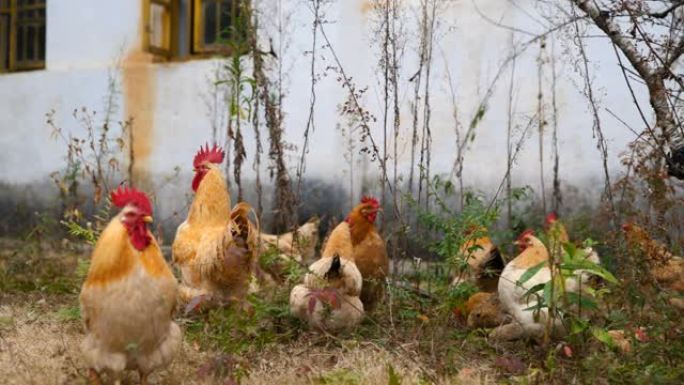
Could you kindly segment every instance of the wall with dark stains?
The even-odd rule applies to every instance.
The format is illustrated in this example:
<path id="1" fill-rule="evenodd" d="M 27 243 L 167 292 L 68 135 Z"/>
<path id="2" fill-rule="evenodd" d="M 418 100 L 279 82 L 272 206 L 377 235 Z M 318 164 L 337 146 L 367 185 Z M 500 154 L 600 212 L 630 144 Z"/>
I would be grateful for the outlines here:
<path id="1" fill-rule="evenodd" d="M 56 124 L 78 134 L 82 129 L 71 116 L 72 111 L 83 106 L 100 111 L 104 108 L 110 74 L 116 79 L 116 120 L 133 119 L 132 143 L 126 143 L 132 151 L 134 182 L 157 193 L 157 207 L 163 217 L 183 216 L 190 193 L 191 161 L 195 151 L 216 132 L 220 143 L 225 139 L 226 110 L 222 95 L 215 93 L 215 81 L 223 63 L 220 59 L 203 59 L 163 63 L 141 49 L 142 0 L 101 1 L 97 0 L 47 1 L 47 64 L 44 70 L 0 75 L 0 203 L 7 205 L 28 199 L 28 206 L 45 207 L 55 203 L 56 189 L 50 185 L 49 174 L 64 167 L 64 144 L 51 138 L 44 114 L 53 109 Z M 454 107 L 451 90 L 455 88 L 455 99 L 462 124 L 467 126 L 510 49 L 511 32 L 483 21 L 479 11 L 505 24 L 519 25 L 533 32 L 541 28 L 507 1 L 449 2 L 441 12 L 440 33 L 435 45 L 431 78 L 432 173 L 450 173 L 455 158 Z M 287 160 L 294 170 L 307 120 L 310 86 L 311 12 L 297 0 L 291 0 L 279 11 L 271 2 L 260 2 L 264 29 L 262 45 L 267 51 L 270 37 L 283 62 L 285 138 L 295 149 Z M 600 158 L 592 132 L 592 122 L 572 58 L 563 52 L 569 48 L 559 40 L 553 44 L 558 60 L 558 95 L 561 180 L 579 189 L 590 199 L 596 199 L 603 185 Z M 315 129 L 312 134 L 305 175 L 338 186 L 341 199 L 357 199 L 363 187 L 361 181 L 377 175 L 379 166 L 354 150 L 353 190 L 349 192 L 350 172 L 345 156 L 344 122 L 337 110 L 347 95 L 334 73 L 329 72 L 316 83 Z M 344 68 L 359 88 L 368 87 L 362 102 L 378 119 L 372 128 L 376 141 L 382 139 L 382 86 L 373 29 L 375 17 L 367 0 L 337 1 L 326 10 L 326 32 Z M 488 194 L 495 190 L 505 174 L 509 69 L 495 86 L 485 114 L 465 155 L 465 184 Z M 619 155 L 633 135 L 606 113 L 609 108 L 628 123 L 639 122 L 628 93 L 622 92 L 623 84 L 614 59 L 600 38 L 587 42 L 606 135 L 609 141 L 609 165 L 613 174 L 620 174 Z M 416 70 L 415 37 L 410 36 L 418 0 L 406 1 L 406 36 L 400 71 L 401 131 L 397 145 L 400 174 L 406 175 L 410 160 L 411 111 L 413 86 L 410 78 Z M 536 47 L 518 60 L 514 99 L 518 131 L 534 112 L 537 98 Z M 540 190 L 538 138 L 536 130 L 531 130 L 523 145 L 512 174 L 515 186 L 529 185 Z M 244 131 L 248 155 L 244 170 L 245 180 L 254 180 L 252 167 L 254 142 L 250 126 Z M 549 135 L 544 139 L 546 189 L 551 188 L 551 144 Z M 331 53 L 321 44 L 316 72 L 321 74 L 333 63 Z M 285 15 L 285 37 L 277 39 L 276 15 Z M 519 2 L 523 7 L 533 6 L 532 0 Z M 525 41 L 527 35 L 520 33 L 514 39 Z M 638 88 L 638 98 L 644 99 L 644 91 Z M 273 57 L 265 58 L 272 67 Z M 551 80 L 547 72 L 544 83 Z"/>

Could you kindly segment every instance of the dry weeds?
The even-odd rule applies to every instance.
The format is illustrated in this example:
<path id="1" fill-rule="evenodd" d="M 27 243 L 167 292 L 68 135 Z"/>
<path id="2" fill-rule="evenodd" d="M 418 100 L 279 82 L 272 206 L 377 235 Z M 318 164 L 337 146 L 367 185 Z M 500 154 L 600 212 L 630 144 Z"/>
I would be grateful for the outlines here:
<path id="1" fill-rule="evenodd" d="M 80 356 L 79 345 L 83 333 L 80 321 L 69 316 L 69 310 L 77 306 L 77 297 L 73 295 L 18 294 L 13 296 L 3 295 L 0 299 L 0 369 L 3 374 L 3 383 L 9 385 L 35 384 L 39 385 L 86 384 L 86 369 Z M 375 343 L 352 340 L 342 340 L 337 343 L 320 346 L 321 336 L 307 334 L 290 344 L 276 346 L 263 352 L 257 357 L 245 357 L 247 374 L 240 383 L 256 385 L 299 384 L 387 384 L 389 380 L 388 364 L 392 366 L 404 384 L 420 384 L 422 370 L 416 362 L 405 356 L 389 351 Z M 168 369 L 154 374 L 151 378 L 152 383 L 168 385 L 187 384 L 210 384 L 215 379 L 201 379 L 198 375 L 198 369 L 219 352 L 201 351 L 199 347 L 186 341 L 178 357 Z M 488 373 L 491 369 L 485 366 L 471 365 L 454 378 L 440 378 L 437 384 L 468 383 L 494 383 L 494 377 Z M 137 384 L 136 373 L 127 373 L 124 384 Z"/>

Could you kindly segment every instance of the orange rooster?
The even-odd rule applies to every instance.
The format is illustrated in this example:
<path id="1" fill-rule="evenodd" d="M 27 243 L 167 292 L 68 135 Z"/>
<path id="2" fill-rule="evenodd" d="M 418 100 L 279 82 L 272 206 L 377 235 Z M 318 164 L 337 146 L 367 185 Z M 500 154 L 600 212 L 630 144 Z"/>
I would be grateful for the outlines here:
<path id="1" fill-rule="evenodd" d="M 483 235 L 479 237 L 473 237 L 465 242 L 459 250 L 458 257 L 464 259 L 468 265 L 468 270 L 457 272 L 451 284 L 455 286 L 463 282 L 467 282 L 477 285 L 482 291 L 489 292 L 493 292 L 497 290 L 498 279 L 504 267 L 504 261 L 498 248 L 494 245 L 489 237 L 486 233 L 486 229 L 480 229 L 477 231 Z M 466 237 L 474 233 L 475 229 L 472 229 L 466 233 Z"/>
<path id="2" fill-rule="evenodd" d="M 632 224 L 624 224 L 623 229 L 628 245 L 643 252 L 647 260 L 647 263 L 651 266 L 650 271 L 652 277 L 664 289 L 679 293 L 684 292 L 684 260 L 680 257 L 672 255 L 664 246 L 657 241 L 652 239 L 646 231 L 638 225 Z M 680 297 L 674 297 L 669 300 L 672 305 L 684 311 L 684 300 Z"/>
<path id="3" fill-rule="evenodd" d="M 246 203 L 240 202 L 230 211 L 231 200 L 225 179 L 219 165 L 223 161 L 224 151 L 216 145 L 210 149 L 208 145 L 196 154 L 193 162 L 195 174 L 192 184 L 195 195 L 186 220 L 179 226 L 172 246 L 173 262 L 181 268 L 182 282 L 180 289 L 181 298 L 185 301 L 205 295 L 221 300 L 242 300 L 247 293 L 252 275 L 258 246 L 258 232 L 248 217 L 252 208 Z"/>
<path id="4" fill-rule="evenodd" d="M 389 272 L 389 261 L 384 240 L 377 231 L 374 224 L 377 214 L 381 210 L 378 200 L 372 197 L 363 197 L 360 203 L 349 214 L 345 221 L 336 226 L 328 238 L 321 254 L 329 256 L 334 254 L 347 255 L 344 251 L 350 241 L 353 252 L 353 260 L 361 273 L 363 279 L 361 299 L 366 310 L 371 310 L 376 303 L 382 298 L 385 278 Z"/>
<path id="5" fill-rule="evenodd" d="M 81 311 L 87 335 L 80 346 L 90 370 L 91 381 L 95 384 L 100 384 L 99 373 L 104 370 L 112 371 L 117 379 L 126 368 L 139 370 L 142 385 L 147 383 L 147 377 L 154 369 L 165 366 L 172 360 L 180 345 L 182 337 L 180 328 L 172 321 L 171 316 L 176 304 L 177 282 L 164 259 L 159 246 L 146 225 L 152 221 L 150 200 L 141 192 L 134 189 L 120 188 L 111 194 L 112 204 L 122 209 L 103 231 L 94 249 L 87 277 L 80 294 Z"/>

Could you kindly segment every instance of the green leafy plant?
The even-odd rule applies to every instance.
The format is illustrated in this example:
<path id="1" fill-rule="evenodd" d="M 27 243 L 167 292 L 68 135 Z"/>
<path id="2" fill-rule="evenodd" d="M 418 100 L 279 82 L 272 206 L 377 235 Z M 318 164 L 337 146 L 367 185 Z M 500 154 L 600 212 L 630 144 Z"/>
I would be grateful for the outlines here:
<path id="1" fill-rule="evenodd" d="M 251 294 L 243 303 L 232 303 L 228 306 L 210 309 L 206 312 L 198 314 L 191 314 L 187 322 L 187 335 L 190 341 L 194 341 L 207 348 L 215 349 L 228 354 L 240 354 L 256 351 L 274 343 L 284 343 L 296 336 L 300 328 L 297 320 L 289 314 L 289 291 L 277 290 L 267 299 Z"/>
<path id="2" fill-rule="evenodd" d="M 471 192 L 466 193 L 464 209 L 458 212 L 451 207 L 449 200 L 455 194 L 455 187 L 451 181 L 443 181 L 439 176 L 435 176 L 430 187 L 430 195 L 434 200 L 436 206 L 434 210 L 429 211 L 422 209 L 411 195 L 406 197 L 410 207 L 417 211 L 418 219 L 431 231 L 437 234 L 438 238 L 430 244 L 430 250 L 440 256 L 444 260 L 452 262 L 457 267 L 465 267 L 465 262 L 459 254 L 461 247 L 469 241 L 486 234 L 486 229 L 492 226 L 499 216 L 498 204 L 488 208 L 483 199 Z"/>
<path id="3" fill-rule="evenodd" d="M 430 195 L 434 201 L 435 209 L 428 211 L 422 208 L 410 195 L 406 197 L 411 208 L 416 210 L 419 221 L 427 227 L 437 238 L 430 241 L 429 250 L 438 255 L 442 261 L 446 262 L 449 268 L 461 274 L 465 273 L 469 267 L 468 260 L 480 247 L 472 242 L 485 236 L 495 237 L 493 228 L 500 216 L 500 209 L 506 200 L 498 199 L 487 202 L 484 197 L 471 191 L 465 192 L 463 209 L 459 211 L 455 210 L 453 200 L 455 192 L 455 187 L 451 181 L 435 176 L 430 186 Z M 513 190 L 510 200 L 519 201 L 526 199 L 531 189 L 524 187 Z"/>
<path id="4" fill-rule="evenodd" d="M 618 280 L 614 275 L 599 264 L 589 260 L 589 254 L 595 244 L 591 239 L 586 239 L 581 248 L 569 242 L 561 242 L 559 226 L 552 226 L 546 237 L 540 236 L 550 247 L 550 260 L 541 262 L 527 269 L 515 284 L 522 286 L 538 273 L 541 269 L 548 268 L 551 274 L 550 280 L 532 286 L 526 291 L 525 296 L 530 297 L 535 297 L 537 303 L 524 310 L 533 311 L 537 316 L 543 308 L 548 312 L 545 335 L 547 338 L 553 334 L 556 321 L 561 321 L 571 336 L 580 335 L 590 330 L 599 341 L 610 343 L 603 330 L 592 324 L 590 314 L 599 309 L 598 301 L 606 294 L 610 292 L 609 288 L 595 289 L 586 284 L 589 276 L 597 276 L 612 285 L 618 285 Z M 579 290 L 569 290 L 567 286 L 572 281 L 578 282 Z"/>

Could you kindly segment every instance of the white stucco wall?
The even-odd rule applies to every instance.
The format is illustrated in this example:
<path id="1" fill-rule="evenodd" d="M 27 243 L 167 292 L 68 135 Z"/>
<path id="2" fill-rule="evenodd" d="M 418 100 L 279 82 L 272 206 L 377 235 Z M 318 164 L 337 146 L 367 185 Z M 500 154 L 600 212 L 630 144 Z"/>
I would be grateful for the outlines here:
<path id="1" fill-rule="evenodd" d="M 57 124 L 68 129 L 79 129 L 71 116 L 72 109 L 83 106 L 97 110 L 103 109 L 109 71 L 139 42 L 141 9 L 140 0 L 97 1 L 87 0 L 47 1 L 47 57 L 45 70 L 0 75 L 0 182 L 21 185 L 43 181 L 63 164 L 64 149 L 61 143 L 50 138 L 50 131 L 45 122 L 45 113 L 54 108 Z M 432 90 L 433 173 L 450 171 L 455 155 L 451 100 L 445 68 L 449 68 L 458 96 L 458 104 L 463 124 L 467 126 L 486 88 L 509 51 L 510 32 L 486 22 L 475 11 L 472 0 L 448 2 L 441 17 L 443 24 L 435 48 L 431 80 Z M 220 61 L 213 59 L 150 64 L 153 70 L 156 99 L 152 110 L 154 147 L 147 164 L 156 185 L 178 165 L 184 173 L 190 173 L 192 156 L 201 143 L 211 140 L 212 123 L 221 124 L 221 117 L 213 119 L 207 107 L 213 73 Z M 558 42 L 558 100 L 560 124 L 561 170 L 563 181 L 591 191 L 602 189 L 602 171 L 586 100 L 578 90 L 582 85 L 569 55 L 560 56 L 564 46 Z M 370 87 L 363 102 L 379 119 L 372 131 L 377 140 L 381 140 L 381 85 L 377 63 L 377 46 L 371 46 L 369 30 L 373 25 L 364 0 L 339 0 L 327 8 L 325 29 L 345 69 L 359 87 Z M 284 101 L 286 141 L 300 145 L 308 115 L 310 57 L 304 53 L 311 45 L 311 13 L 304 0 L 288 0 L 282 13 L 289 15 L 284 55 L 287 96 Z M 488 110 L 466 155 L 465 178 L 467 184 L 488 191 L 498 185 L 505 172 L 506 156 L 506 122 L 508 73 L 507 69 L 488 105 Z M 629 123 L 640 124 L 606 39 L 591 39 L 586 42 L 597 93 L 601 103 L 604 132 L 609 141 L 611 171 L 619 172 L 618 155 L 634 136 L 605 112 L 608 107 Z M 307 175 L 337 181 L 345 175 L 344 146 L 336 125 L 343 122 L 337 112 L 338 105 L 344 101 L 346 94 L 332 73 L 317 83 L 316 125 L 308 158 Z M 413 85 L 407 80 L 416 70 L 415 53 L 416 39 L 409 37 L 401 70 L 402 135 L 400 160 L 404 174 L 408 163 Z M 515 98 L 519 124 L 536 109 L 536 46 L 518 60 Z M 493 19 L 531 31 L 538 31 L 543 28 L 508 2 L 501 0 L 476 0 L 479 8 Z M 533 132 L 518 159 L 513 179 L 516 185 L 529 184 L 537 190 L 539 185 L 537 136 Z M 279 14 L 274 8 L 277 1 L 263 0 L 258 4 L 264 11 L 264 19 Z M 319 72 L 333 63 L 331 53 L 320 46 Z M 550 134 L 546 146 L 547 189 L 551 180 Z M 253 143 L 251 127 L 244 131 L 250 165 Z M 188 182 L 164 193 L 170 198 L 190 188 Z M 125 100 L 119 95 L 119 119 L 124 118 Z M 276 44 L 275 22 L 265 22 Z M 516 2 L 534 11 L 533 0 Z M 246 165 L 243 174 L 246 179 L 252 178 L 251 167 Z M 409 9 L 406 20 L 415 24 L 415 17 Z M 519 32 L 515 39 L 522 41 L 530 38 Z M 375 173 L 378 167 L 372 163 L 366 169 Z M 408 9 L 418 1 L 405 1 Z"/>

